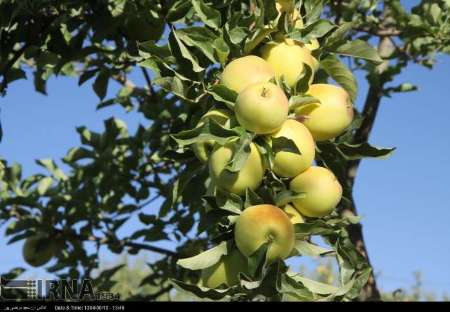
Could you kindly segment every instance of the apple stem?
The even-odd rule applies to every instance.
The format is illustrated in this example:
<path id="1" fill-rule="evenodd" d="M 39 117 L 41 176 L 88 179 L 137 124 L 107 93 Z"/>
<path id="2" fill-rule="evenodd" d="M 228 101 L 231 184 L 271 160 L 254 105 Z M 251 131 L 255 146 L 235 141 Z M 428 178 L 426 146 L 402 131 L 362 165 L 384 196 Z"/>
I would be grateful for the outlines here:
<path id="1" fill-rule="evenodd" d="M 263 87 L 262 89 L 261 96 L 263 97 L 267 97 L 269 95 L 270 91 L 268 88 Z"/>

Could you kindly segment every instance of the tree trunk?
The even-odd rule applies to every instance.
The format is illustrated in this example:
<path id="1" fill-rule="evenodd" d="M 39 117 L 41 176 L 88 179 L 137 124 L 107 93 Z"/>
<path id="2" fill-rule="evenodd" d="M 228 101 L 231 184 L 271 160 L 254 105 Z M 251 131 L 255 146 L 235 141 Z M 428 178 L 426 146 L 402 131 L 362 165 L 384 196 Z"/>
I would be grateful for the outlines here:
<path id="1" fill-rule="evenodd" d="M 383 93 L 383 80 L 379 78 L 380 84 L 374 84 L 370 85 L 362 114 L 364 118 L 361 126 L 355 133 L 353 143 L 361 143 L 368 142 L 377 114 Z M 366 259 L 372 268 L 364 238 L 361 224 L 355 224 L 348 227 L 349 235 L 351 240 L 358 250 Z M 376 281 L 373 268 L 367 283 L 364 287 L 359 299 L 363 301 L 381 301 L 381 296 Z M 360 160 L 353 160 L 347 162 L 346 171 L 346 181 L 350 190 L 353 190 L 355 179 L 360 162 Z M 347 206 L 342 209 L 341 213 L 350 212 L 357 216 L 357 210 L 355 201 L 351 193 L 346 195 L 350 200 Z M 381 37 L 378 47 L 378 52 L 382 55 L 389 47 L 391 43 L 389 37 Z M 377 67 L 378 74 L 381 75 L 388 68 L 388 62 L 386 61 Z"/>

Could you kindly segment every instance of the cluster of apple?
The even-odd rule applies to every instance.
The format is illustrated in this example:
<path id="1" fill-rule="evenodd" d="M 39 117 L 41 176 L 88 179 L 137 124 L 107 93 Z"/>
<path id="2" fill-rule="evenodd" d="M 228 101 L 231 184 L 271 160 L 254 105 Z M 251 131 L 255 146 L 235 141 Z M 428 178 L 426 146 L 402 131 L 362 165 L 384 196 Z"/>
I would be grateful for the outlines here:
<path id="1" fill-rule="evenodd" d="M 289 189 L 294 192 L 305 193 L 304 197 L 296 199 L 284 207 L 267 204 L 248 207 L 239 216 L 235 224 L 234 235 L 237 248 L 226 255 L 215 265 L 204 270 L 202 276 L 203 285 L 212 288 L 225 284 L 232 286 L 238 282 L 237 272 L 245 272 L 246 258 L 252 255 L 265 243 L 269 242 L 266 258 L 267 264 L 289 257 L 292 252 L 295 241 L 294 224 L 304 222 L 304 217 L 323 217 L 332 212 L 341 200 L 342 188 L 335 176 L 329 169 L 313 165 L 315 157 L 315 142 L 332 139 L 344 132 L 353 120 L 353 107 L 349 95 L 343 88 L 329 84 L 312 84 L 313 76 L 306 94 L 317 100 L 290 110 L 289 101 L 283 89 L 273 82 L 282 80 L 292 88 L 305 71 L 305 66 L 309 66 L 314 72 L 318 69 L 318 62 L 310 51 L 319 47 L 315 44 L 306 45 L 290 39 L 277 37 L 275 42 L 271 42 L 262 48 L 260 56 L 250 55 L 235 59 L 225 66 L 221 76 L 221 83 L 238 94 L 234 107 L 234 112 L 223 109 L 212 109 L 201 118 L 199 125 L 204 124 L 207 119 L 211 119 L 224 126 L 229 125 L 229 121 L 234 118 L 240 126 L 256 136 L 262 137 L 270 146 L 274 138 L 284 137 L 292 141 L 300 153 L 283 150 L 274 151 L 272 166 L 268 166 L 255 143 L 250 143 L 250 154 L 239 172 L 232 172 L 226 169 L 235 152 L 236 141 L 231 141 L 223 146 L 211 141 L 196 143 L 193 150 L 201 161 L 208 163 L 211 178 L 217 188 L 239 195 L 245 195 L 247 189 L 256 190 L 262 183 L 266 170 L 271 170 L 275 175 L 288 181 Z"/>

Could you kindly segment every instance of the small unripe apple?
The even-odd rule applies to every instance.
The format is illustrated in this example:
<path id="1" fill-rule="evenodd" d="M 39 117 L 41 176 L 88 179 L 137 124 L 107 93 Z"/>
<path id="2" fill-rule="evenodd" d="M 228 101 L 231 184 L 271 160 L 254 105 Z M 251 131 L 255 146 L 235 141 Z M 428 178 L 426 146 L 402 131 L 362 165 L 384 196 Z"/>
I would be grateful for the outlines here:
<path id="1" fill-rule="evenodd" d="M 238 96 L 235 105 L 235 112 L 238 123 L 246 129 L 257 134 L 268 134 L 277 131 L 287 119 L 289 107 L 288 100 L 282 89 L 273 83 L 267 82 L 265 83 L 259 83 L 251 85 L 241 91 Z"/>
<path id="2" fill-rule="evenodd" d="M 310 217 L 322 217 L 329 214 L 336 208 L 342 197 L 342 187 L 333 172 L 325 168 L 317 166 L 313 166 L 308 169 L 293 179 L 290 183 L 290 190 L 297 192 L 305 192 L 307 196 L 297 199 L 292 202 L 296 209 L 298 209 L 301 214 Z"/>
<path id="3" fill-rule="evenodd" d="M 230 254 L 222 256 L 222 258 L 217 263 L 212 266 L 202 270 L 201 276 L 201 280 L 202 286 L 210 288 L 217 288 L 222 285 L 225 285 L 229 287 L 236 286 L 239 282 L 239 278 L 238 274 L 242 272 L 244 274 L 248 272 L 247 259 L 237 249 L 233 249 Z"/>
<path id="4" fill-rule="evenodd" d="M 292 119 L 287 119 L 280 129 L 271 136 L 274 138 L 284 137 L 293 141 L 301 154 L 285 151 L 279 151 L 275 153 L 273 166 L 273 170 L 279 177 L 294 177 L 304 171 L 311 166 L 315 156 L 315 143 L 311 134 L 307 128 L 301 123 Z"/>
<path id="5" fill-rule="evenodd" d="M 44 265 L 50 261 L 52 257 L 54 257 L 57 250 L 57 246 L 55 242 L 46 235 L 42 233 L 40 233 L 26 239 L 22 251 L 24 259 L 28 264 L 34 267 L 38 267 Z"/>
<path id="6" fill-rule="evenodd" d="M 245 209 L 238 218 L 235 225 L 235 238 L 236 244 L 240 251 L 247 257 L 253 254 L 265 243 L 269 243 L 266 257 L 267 263 L 272 263 L 277 260 L 285 259 L 289 256 L 293 248 L 295 241 L 295 235 L 293 225 L 287 215 L 279 208 L 272 205 L 264 204 L 260 205 L 251 206 Z"/>
<path id="7" fill-rule="evenodd" d="M 238 93 L 247 87 L 256 83 L 267 82 L 275 77 L 275 73 L 269 64 L 263 59 L 254 55 L 243 56 L 232 61 L 227 65 L 225 67 L 221 77 L 221 83 L 225 85 L 228 88 Z"/>
<path id="8" fill-rule="evenodd" d="M 245 194 L 247 188 L 254 190 L 259 187 L 262 181 L 265 169 L 264 167 L 263 160 L 255 144 L 251 142 L 250 147 L 250 154 L 242 168 L 237 172 L 231 172 L 224 169 L 232 158 L 234 153 L 234 144 L 229 144 L 218 147 L 211 153 L 209 160 L 209 169 L 211 177 L 215 184 L 220 188 L 233 193 L 241 195 Z"/>
<path id="9" fill-rule="evenodd" d="M 329 84 L 312 84 L 306 93 L 318 99 L 320 103 L 313 103 L 301 106 L 294 111 L 296 115 L 310 131 L 316 141 L 322 141 L 334 138 L 339 135 L 351 124 L 354 115 L 351 100 L 348 94 L 343 88 Z"/>
<path id="10" fill-rule="evenodd" d="M 202 126 L 206 121 L 206 120 L 211 119 L 215 121 L 221 125 L 225 125 L 225 123 L 232 117 L 229 111 L 222 109 L 213 109 L 204 114 L 201 118 L 196 127 Z M 198 143 L 193 144 L 193 150 L 198 159 L 203 163 L 207 162 L 209 156 L 213 149 L 214 140 L 209 140 L 204 142 Z"/>
<path id="11" fill-rule="evenodd" d="M 289 204 L 287 204 L 283 209 L 293 224 L 304 223 L 304 219 L 303 217 L 295 207 Z"/>
<path id="12" fill-rule="evenodd" d="M 298 80 L 304 73 L 306 64 L 310 66 L 313 72 L 310 79 L 310 84 L 313 81 L 314 73 L 319 67 L 319 63 L 312 55 L 310 50 L 302 43 L 301 43 L 288 38 L 266 44 L 262 49 L 262 58 L 268 62 L 275 72 L 276 77 L 279 79 L 283 77 L 285 81 L 290 87 L 294 87 Z"/>

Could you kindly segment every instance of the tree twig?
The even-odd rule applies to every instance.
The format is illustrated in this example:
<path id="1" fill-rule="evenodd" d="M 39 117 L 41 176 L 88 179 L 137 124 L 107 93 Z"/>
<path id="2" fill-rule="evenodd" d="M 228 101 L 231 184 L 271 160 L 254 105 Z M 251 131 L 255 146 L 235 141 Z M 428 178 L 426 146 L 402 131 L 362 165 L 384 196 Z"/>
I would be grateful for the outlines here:
<path id="1" fill-rule="evenodd" d="M 141 66 L 142 67 L 140 67 L 146 81 L 147 85 L 149 89 L 150 95 L 152 92 L 152 85 L 149 73 L 148 73 L 147 69 Z"/>
<path id="2" fill-rule="evenodd" d="M 176 252 L 166 249 L 150 245 L 140 243 L 128 242 L 124 242 L 124 244 L 122 245 L 129 247 L 139 249 L 147 250 L 155 252 L 169 256 L 176 256 L 177 254 Z"/>

